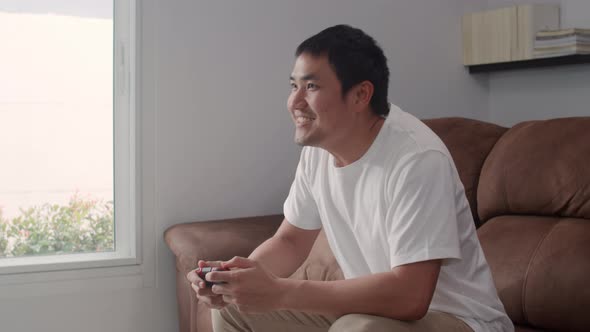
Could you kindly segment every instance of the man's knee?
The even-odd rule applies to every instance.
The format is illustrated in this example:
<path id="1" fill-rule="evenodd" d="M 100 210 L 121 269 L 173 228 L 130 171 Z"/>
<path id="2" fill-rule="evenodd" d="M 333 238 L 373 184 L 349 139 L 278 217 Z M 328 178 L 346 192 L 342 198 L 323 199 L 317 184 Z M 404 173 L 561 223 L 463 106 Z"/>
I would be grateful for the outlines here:
<path id="1" fill-rule="evenodd" d="M 231 305 L 219 310 L 213 309 L 211 311 L 212 327 L 215 332 L 238 331 L 242 331 L 242 328 L 240 326 L 241 320 L 238 316 L 240 315 L 239 311 Z"/>
<path id="2" fill-rule="evenodd" d="M 407 332 L 430 331 L 466 331 L 474 332 L 471 328 L 462 321 L 454 316 L 446 313 L 430 311 L 425 317 L 417 321 L 402 321 L 379 316 L 375 316 L 363 314 L 350 314 L 343 316 L 336 320 L 328 332 Z"/>
<path id="3" fill-rule="evenodd" d="M 220 310 L 212 309 L 211 312 L 211 318 L 213 330 L 216 332 L 219 331 L 224 331 L 225 319 L 226 318 L 221 315 Z"/>
<path id="4" fill-rule="evenodd" d="M 337 319 L 332 325 L 328 332 L 387 332 L 398 331 L 392 328 L 399 322 L 388 318 L 363 314 L 347 314 Z"/>

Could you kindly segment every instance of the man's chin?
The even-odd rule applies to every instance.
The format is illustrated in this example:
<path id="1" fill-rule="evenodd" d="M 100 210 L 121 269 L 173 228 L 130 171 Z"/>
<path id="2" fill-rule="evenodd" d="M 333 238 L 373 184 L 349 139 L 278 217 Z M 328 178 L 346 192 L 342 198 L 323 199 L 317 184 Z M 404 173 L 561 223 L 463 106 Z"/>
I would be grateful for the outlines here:
<path id="1" fill-rule="evenodd" d="M 311 137 L 295 137 L 294 142 L 298 145 L 303 147 L 305 146 L 318 147 L 317 142 L 316 142 L 312 139 L 309 138 Z"/>
<path id="2" fill-rule="evenodd" d="M 295 137 L 294 141 L 297 145 L 302 146 L 307 146 L 306 141 L 303 139 L 302 139 Z"/>
<path id="3" fill-rule="evenodd" d="M 294 140 L 294 142 L 298 145 L 302 146 L 306 146 L 310 145 L 309 142 L 309 137 L 308 137 L 304 135 L 295 135 Z"/>
<path id="4" fill-rule="evenodd" d="M 321 135 L 317 135 L 318 133 L 314 133 L 306 131 L 298 132 L 297 130 L 295 133 L 294 142 L 298 145 L 303 146 L 307 146 L 318 147 L 318 144 L 321 139 L 320 140 Z"/>

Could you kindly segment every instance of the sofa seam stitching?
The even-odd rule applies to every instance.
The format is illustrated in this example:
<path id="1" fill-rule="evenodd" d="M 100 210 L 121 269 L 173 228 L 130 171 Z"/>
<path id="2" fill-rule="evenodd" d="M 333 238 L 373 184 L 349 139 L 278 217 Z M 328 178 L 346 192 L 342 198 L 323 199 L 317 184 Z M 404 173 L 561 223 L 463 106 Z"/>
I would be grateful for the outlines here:
<path id="1" fill-rule="evenodd" d="M 539 242 L 533 253 L 529 262 L 526 269 L 524 277 L 522 293 L 522 300 L 521 298 L 522 305 L 523 317 L 526 322 L 530 324 L 526 309 L 525 303 L 526 301 L 527 285 L 529 273 L 534 260 L 541 246 L 545 241 L 550 234 L 554 231 L 556 227 L 562 220 L 558 220 L 545 235 Z"/>

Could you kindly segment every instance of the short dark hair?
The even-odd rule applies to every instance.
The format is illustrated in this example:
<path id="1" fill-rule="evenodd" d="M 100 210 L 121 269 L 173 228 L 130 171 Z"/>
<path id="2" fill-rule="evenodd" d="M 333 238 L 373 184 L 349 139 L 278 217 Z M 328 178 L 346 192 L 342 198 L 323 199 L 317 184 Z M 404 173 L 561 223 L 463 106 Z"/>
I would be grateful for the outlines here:
<path id="1" fill-rule="evenodd" d="M 377 115 L 386 116 L 389 112 L 389 104 L 387 98 L 389 78 L 389 70 L 387 66 L 387 60 L 382 50 L 373 38 L 361 30 L 347 25 L 337 25 L 328 28 L 302 42 L 296 49 L 295 56 L 297 57 L 304 53 L 316 56 L 326 55 L 336 74 L 341 83 L 343 97 L 355 85 L 366 80 L 371 82 L 374 87 L 374 93 L 370 102 L 371 108 Z"/>

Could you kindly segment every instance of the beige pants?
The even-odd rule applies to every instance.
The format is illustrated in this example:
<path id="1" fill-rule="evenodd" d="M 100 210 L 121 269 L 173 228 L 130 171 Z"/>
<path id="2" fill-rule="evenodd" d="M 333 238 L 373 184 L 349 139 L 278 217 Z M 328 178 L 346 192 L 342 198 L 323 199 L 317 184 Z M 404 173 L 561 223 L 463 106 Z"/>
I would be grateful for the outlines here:
<path id="1" fill-rule="evenodd" d="M 383 317 L 361 314 L 349 314 L 338 318 L 315 314 L 282 310 L 261 314 L 247 314 L 239 312 L 235 306 L 230 305 L 221 310 L 212 310 L 213 328 L 215 332 L 240 332 L 244 331 L 255 332 L 366 332 L 412 332 L 441 331 L 474 332 L 464 322 L 449 314 L 431 311 L 421 320 L 412 322 L 400 321 Z"/>

